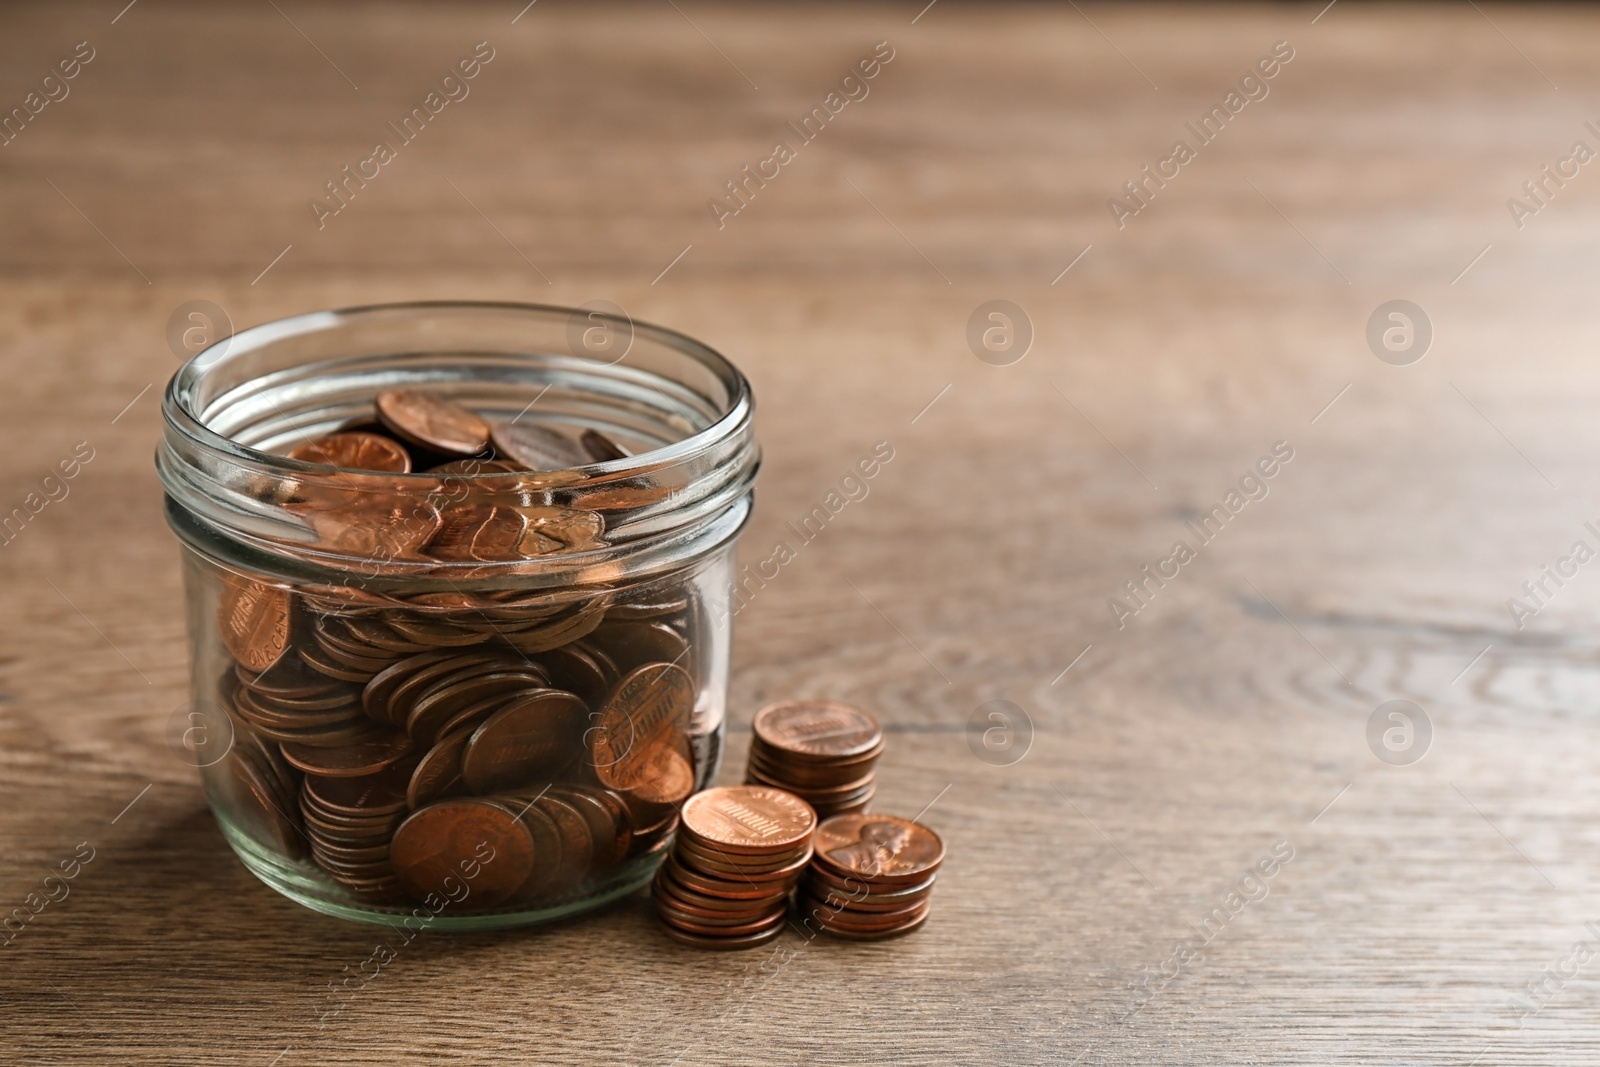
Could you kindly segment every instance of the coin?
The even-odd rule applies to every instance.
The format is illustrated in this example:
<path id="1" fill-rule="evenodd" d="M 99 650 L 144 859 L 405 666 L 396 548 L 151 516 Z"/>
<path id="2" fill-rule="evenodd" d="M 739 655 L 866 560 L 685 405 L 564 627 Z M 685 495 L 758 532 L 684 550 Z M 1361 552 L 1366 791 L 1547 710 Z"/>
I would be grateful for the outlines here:
<path id="1" fill-rule="evenodd" d="M 595 462 L 605 462 L 627 458 L 630 454 L 607 436 L 593 429 L 585 429 L 578 442 Z"/>
<path id="2" fill-rule="evenodd" d="M 410 776 L 392 767 L 371 776 L 337 778 L 308 775 L 302 787 L 322 806 L 333 811 L 358 815 L 374 815 L 391 813 L 403 810 L 407 805 L 405 789 Z"/>
<path id="3" fill-rule="evenodd" d="M 785 930 L 785 925 L 780 922 L 771 927 L 752 934 L 737 936 L 702 936 L 680 930 L 669 924 L 663 924 L 662 929 L 673 939 L 696 947 L 715 950 L 742 950 L 759 946 L 776 939 Z"/>
<path id="4" fill-rule="evenodd" d="M 545 471 L 574 467 L 590 462 L 585 450 L 565 434 L 536 422 L 523 422 L 519 420 L 503 420 L 492 423 L 491 440 L 497 454 L 510 459 L 532 471 Z"/>
<path id="5" fill-rule="evenodd" d="M 864 711 L 836 701 L 820 700 L 800 700 L 769 704 L 758 711 L 752 723 L 753 734 L 764 744 L 789 755 L 811 759 L 832 760 L 846 759 L 866 753 L 882 743 L 882 730 L 876 721 Z"/>
<path id="6" fill-rule="evenodd" d="M 290 459 L 342 468 L 394 473 L 405 473 L 411 470 L 410 457 L 403 447 L 389 438 L 366 432 L 341 432 L 314 439 L 295 448 L 287 454 Z"/>
<path id="7" fill-rule="evenodd" d="M 588 821 L 579 809 L 565 798 L 550 792 L 539 799 L 538 806 L 556 826 L 561 838 L 561 859 L 558 870 L 552 880 L 551 891 L 557 893 L 570 892 L 589 874 L 594 858 L 594 843 Z"/>
<path id="8" fill-rule="evenodd" d="M 848 940 L 882 940 L 900 936 L 913 931 L 925 924 L 929 913 L 925 910 L 920 916 L 907 924 L 893 927 L 888 929 L 864 932 L 823 925 L 823 929 L 832 936 Z"/>
<path id="9" fill-rule="evenodd" d="M 394 834 L 391 856 L 396 877 L 411 897 L 422 899 L 433 893 L 454 899 L 454 888 L 467 884 L 475 907 L 491 907 L 512 898 L 529 878 L 535 864 L 534 841 L 528 829 L 512 810 L 489 800 L 468 798 L 439 801 L 412 813 Z"/>
<path id="10" fill-rule="evenodd" d="M 410 807 L 417 808 L 461 790 L 464 786 L 461 770 L 461 756 L 472 731 L 470 726 L 447 734 L 431 747 L 418 763 L 407 786 L 406 799 Z"/>
<path id="11" fill-rule="evenodd" d="M 454 715 L 468 706 L 480 706 L 491 697 L 506 699 L 544 689 L 545 681 L 542 675 L 531 670 L 499 670 L 491 668 L 472 672 L 465 677 L 453 673 L 444 681 L 436 683 L 419 696 L 407 716 L 406 731 L 421 744 L 430 746 Z"/>
<path id="12" fill-rule="evenodd" d="M 806 845 L 817 828 L 817 819 L 810 807 L 793 795 L 780 789 L 762 786 L 733 786 L 708 789 L 696 794 L 682 808 L 683 832 L 719 852 L 752 855 L 785 852 Z"/>
<path id="13" fill-rule="evenodd" d="M 242 576 L 224 572 L 222 576 L 222 590 L 217 619 L 222 642 L 234 659 L 246 669 L 257 672 L 265 671 L 275 663 L 289 647 L 291 606 L 289 594 L 282 590 Z"/>
<path id="14" fill-rule="evenodd" d="M 871 883 L 908 884 L 923 880 L 939 868 L 945 856 L 944 844 L 933 831 L 914 821 L 888 815 L 855 813 L 835 816 L 823 821 L 817 828 L 815 842 L 817 864 L 836 873 L 860 877 Z"/>
<path id="15" fill-rule="evenodd" d="M 607 622 L 593 632 L 591 640 L 607 651 L 622 670 L 627 671 L 646 663 L 681 663 L 689 647 L 684 637 L 670 627 L 656 622 Z"/>
<path id="16" fill-rule="evenodd" d="M 664 770 L 673 770 L 671 756 L 677 755 L 686 744 L 687 731 L 693 709 L 694 684 L 684 669 L 663 662 L 639 667 L 622 679 L 600 709 L 596 728 L 590 732 L 592 760 L 602 784 L 627 793 L 659 780 Z"/>
<path id="17" fill-rule="evenodd" d="M 401 733 L 389 733 L 337 747 L 324 747 L 298 743 L 280 744 L 285 759 L 291 764 L 309 773 L 333 777 L 352 777 L 373 774 L 398 762 L 412 751 L 413 744 L 410 738 Z"/>
<path id="18" fill-rule="evenodd" d="M 522 786 L 559 771 L 570 761 L 588 715 L 588 708 L 572 694 L 545 688 L 523 695 L 477 727 L 467 744 L 462 758 L 463 776 L 473 793 L 484 794 Z"/>
<path id="19" fill-rule="evenodd" d="M 382 391 L 374 400 L 378 417 L 387 429 L 409 443 L 442 453 L 469 456 L 483 452 L 489 441 L 489 426 L 483 419 L 464 407 L 435 393 L 406 389 Z"/>
<path id="20" fill-rule="evenodd" d="M 632 835 L 626 824 L 624 810 L 619 802 L 606 803 L 609 797 L 597 790 L 565 786 L 553 788 L 551 795 L 565 802 L 579 812 L 587 822 L 593 850 L 593 865 L 597 870 L 611 867 L 625 859 L 632 841 Z"/>

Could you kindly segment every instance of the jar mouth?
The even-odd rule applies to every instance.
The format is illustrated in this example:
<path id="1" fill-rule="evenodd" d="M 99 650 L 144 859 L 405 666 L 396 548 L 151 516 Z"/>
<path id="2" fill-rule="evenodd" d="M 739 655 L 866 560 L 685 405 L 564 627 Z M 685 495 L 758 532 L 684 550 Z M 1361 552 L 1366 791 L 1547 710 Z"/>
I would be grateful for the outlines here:
<path id="1" fill-rule="evenodd" d="M 461 576 L 548 573 L 553 581 L 570 580 L 573 568 L 653 569 L 716 546 L 703 543 L 712 532 L 725 541 L 727 519 L 745 519 L 760 453 L 753 436 L 753 397 L 745 376 L 719 352 L 681 333 L 607 310 L 505 302 L 429 301 L 312 312 L 254 326 L 202 349 L 172 376 L 163 400 L 164 435 L 156 457 L 175 529 L 197 548 L 206 530 L 270 555 L 337 570 L 358 563 L 371 571 L 373 542 L 325 520 L 328 514 L 361 507 L 379 528 L 402 512 L 437 506 L 444 492 L 454 506 L 563 507 L 598 503 L 606 525 L 604 544 L 593 550 L 505 560 L 444 561 L 398 553 L 382 560 L 379 574 L 452 573 Z M 628 444 L 633 454 L 553 472 L 393 473 L 335 468 L 282 455 L 293 444 L 370 418 L 373 396 L 391 388 L 423 388 L 457 399 L 489 418 L 598 430 Z"/>

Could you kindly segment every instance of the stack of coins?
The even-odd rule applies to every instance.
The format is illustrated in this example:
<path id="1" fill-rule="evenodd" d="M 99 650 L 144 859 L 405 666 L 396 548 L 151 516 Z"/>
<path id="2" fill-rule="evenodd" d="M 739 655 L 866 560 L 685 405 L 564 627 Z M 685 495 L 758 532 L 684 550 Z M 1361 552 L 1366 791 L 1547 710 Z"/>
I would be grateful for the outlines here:
<path id="1" fill-rule="evenodd" d="M 669 934 L 677 940 L 708 949 L 738 949 L 752 947 L 774 939 L 782 931 L 789 906 L 789 895 L 812 856 L 812 837 L 818 823 L 812 810 L 800 799 L 777 788 L 746 786 L 713 788 L 694 795 L 683 805 L 681 827 L 673 853 L 658 871 L 653 887 L 658 913 Z"/>
<path id="2" fill-rule="evenodd" d="M 359 777 L 326 777 L 307 773 L 301 784 L 300 805 L 314 860 L 337 881 L 356 896 L 381 901 L 393 897 L 400 887 L 390 857 L 390 838 L 406 814 L 406 786 L 410 769 L 401 764 L 374 775 Z"/>
<path id="3" fill-rule="evenodd" d="M 834 701 L 802 700 L 773 703 L 761 709 L 754 718 L 746 782 L 769 785 L 786 790 L 809 802 L 821 820 L 840 814 L 865 810 L 875 791 L 874 766 L 884 747 L 883 732 L 871 715 L 854 707 Z"/>
<path id="4" fill-rule="evenodd" d="M 931 890 L 946 851 L 941 840 L 931 829 L 911 820 L 885 815 L 857 813 L 828 818 L 817 827 L 815 852 L 797 897 L 803 923 L 843 938 L 867 940 L 893 937 L 921 927 L 929 914 Z"/>

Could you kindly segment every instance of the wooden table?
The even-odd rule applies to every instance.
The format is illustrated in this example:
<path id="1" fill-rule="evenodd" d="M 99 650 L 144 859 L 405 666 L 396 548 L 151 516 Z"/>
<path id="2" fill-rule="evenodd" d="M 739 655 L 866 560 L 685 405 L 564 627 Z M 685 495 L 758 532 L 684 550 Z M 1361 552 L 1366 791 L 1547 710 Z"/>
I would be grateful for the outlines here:
<path id="1" fill-rule="evenodd" d="M 1576 140 L 1600 148 L 1595 12 L 1579 8 L 1290 4 L 1232 8 L 958 5 L 739 7 L 708 4 L 216 5 L 117 1 L 0 11 L 0 105 L 11 109 L 84 40 L 94 56 L 0 151 L 0 416 L 6 454 L 0 510 L 23 504 L 81 441 L 94 456 L 0 551 L 0 911 L 22 906 L 84 842 L 94 858 L 0 950 L 0 1061 L 22 1064 L 604 1063 L 651 1064 L 1594 1063 L 1600 1054 L 1597 778 L 1600 568 L 1560 562 L 1578 540 L 1598 548 L 1595 288 L 1600 172 L 1569 160 Z M 775 697 L 834 696 L 874 710 L 889 731 L 877 809 L 925 817 L 950 845 L 931 923 L 913 937 L 873 945 L 787 938 L 749 955 L 697 954 L 662 937 L 643 898 L 568 925 L 488 936 L 421 936 L 353 996 L 332 998 L 385 933 L 312 914 L 258 884 L 230 854 L 164 730 L 188 683 L 177 559 L 151 463 L 174 308 L 209 299 L 241 326 L 314 308 L 417 298 L 605 301 L 708 340 L 754 379 L 767 460 L 744 558 L 756 560 L 881 440 L 895 458 L 738 616 L 727 782 L 738 780 L 753 710 Z M 1413 300 L 1434 329 L 1427 357 L 1404 367 L 1379 361 L 1365 336 L 1375 308 Z M 1398 698 L 1420 707 L 1432 734 L 1421 761 L 1392 766 L 1367 739 L 1375 709 Z M 976 308 L 1011 300 L 1032 323 L 1032 347 L 978 359 L 966 336 Z M 494 56 L 410 144 L 387 132 L 482 40 Z M 309 202 L 382 137 L 401 147 L 320 229 Z M 808 143 L 791 130 L 883 41 L 892 54 Z M 1193 530 L 1279 441 L 1293 452 L 1212 538 Z M 1009 766 L 980 759 L 986 701 L 1022 709 Z M 1232 113 L 1226 95 L 1281 40 L 1294 53 Z M 1123 191 L 1145 165 L 1169 174 L 1141 206 Z M 1539 579 L 1541 610 L 1517 619 L 1506 601 Z M 723 183 L 766 168 L 736 215 Z M 1227 121 L 1208 144 L 1186 129 L 1217 105 Z M 1195 158 L 1163 165 L 1183 137 Z"/>

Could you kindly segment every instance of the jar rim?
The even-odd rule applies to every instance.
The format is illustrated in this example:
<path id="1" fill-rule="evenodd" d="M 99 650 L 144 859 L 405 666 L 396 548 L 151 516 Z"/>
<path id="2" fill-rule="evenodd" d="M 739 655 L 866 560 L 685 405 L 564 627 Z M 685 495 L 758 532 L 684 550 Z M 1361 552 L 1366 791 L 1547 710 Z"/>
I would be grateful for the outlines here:
<path id="1" fill-rule="evenodd" d="M 315 311 L 268 321 L 221 338 L 194 354 L 171 378 L 162 398 L 165 425 L 203 448 L 288 473 L 311 473 L 352 470 L 292 458 L 247 446 L 209 428 L 187 403 L 206 372 L 222 365 L 229 351 L 239 347 L 239 355 L 294 336 L 342 327 L 349 320 L 365 316 L 432 311 L 498 311 L 597 316 L 663 342 L 701 363 L 729 388 L 730 400 L 724 413 L 709 426 L 672 443 L 620 459 L 590 463 L 571 468 L 602 476 L 638 473 L 687 456 L 734 433 L 749 416 L 753 399 L 748 380 L 734 364 L 713 348 L 680 331 L 606 312 L 544 304 L 507 301 L 432 300 L 381 303 Z M 424 479 L 435 476 L 421 470 L 399 474 L 384 472 L 387 479 Z M 515 478 L 524 475 L 491 471 L 469 475 L 474 479 Z"/>
<path id="2" fill-rule="evenodd" d="M 610 505 L 602 546 L 577 552 L 478 562 L 434 559 L 425 555 L 385 556 L 382 573 L 398 576 L 518 574 L 554 586 L 579 575 L 652 573 L 690 560 L 733 537 L 747 520 L 760 451 L 753 437 L 754 396 L 744 374 L 722 354 L 687 334 L 606 311 L 519 302 L 435 300 L 376 304 L 304 313 L 252 326 L 203 348 L 172 376 L 163 398 L 165 433 L 156 456 L 174 530 L 194 549 L 214 541 L 200 532 L 206 527 L 256 552 L 335 570 L 372 559 L 372 553 L 325 537 L 308 510 L 294 511 L 258 486 L 336 483 L 352 500 L 367 492 L 409 500 L 426 499 L 446 477 L 487 503 L 512 499 L 542 477 L 539 472 L 373 472 L 307 462 L 267 450 L 269 441 L 291 436 L 362 399 L 373 377 L 476 390 L 482 396 L 521 398 L 544 383 L 523 414 L 559 383 L 554 418 L 623 426 L 639 419 L 649 446 L 622 458 L 573 466 L 571 482 L 544 484 L 546 503 L 572 502 L 598 491 L 643 485 L 659 487 L 650 503 Z M 628 347 L 612 361 L 597 359 L 573 341 L 575 321 L 628 330 Z M 229 435 L 244 428 L 272 435 L 250 444 Z M 566 354 L 554 337 L 565 326 Z"/>

